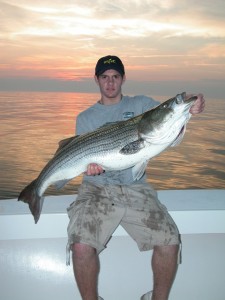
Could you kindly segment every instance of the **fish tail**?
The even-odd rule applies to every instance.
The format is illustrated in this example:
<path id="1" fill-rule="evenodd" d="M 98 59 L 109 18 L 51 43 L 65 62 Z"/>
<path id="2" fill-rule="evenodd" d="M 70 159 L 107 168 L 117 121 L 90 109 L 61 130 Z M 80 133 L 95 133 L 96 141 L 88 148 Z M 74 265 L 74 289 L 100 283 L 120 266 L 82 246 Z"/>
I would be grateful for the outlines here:
<path id="1" fill-rule="evenodd" d="M 39 220 L 42 208 L 44 199 L 45 198 L 38 194 L 37 187 L 37 180 L 34 180 L 27 186 L 23 189 L 18 198 L 18 201 L 23 201 L 23 202 L 28 204 L 32 215 L 33 215 L 35 223 L 35 225 L 38 221 Z"/>

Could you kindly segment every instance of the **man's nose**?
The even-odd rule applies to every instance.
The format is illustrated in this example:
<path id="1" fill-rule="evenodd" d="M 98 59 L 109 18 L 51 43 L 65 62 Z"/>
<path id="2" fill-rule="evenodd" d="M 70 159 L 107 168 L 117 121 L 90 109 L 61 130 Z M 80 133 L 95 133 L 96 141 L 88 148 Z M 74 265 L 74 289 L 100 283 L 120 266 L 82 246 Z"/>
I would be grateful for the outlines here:
<path id="1" fill-rule="evenodd" d="M 108 83 L 113 83 L 114 81 L 113 75 L 111 78 L 109 75 L 108 79 Z"/>

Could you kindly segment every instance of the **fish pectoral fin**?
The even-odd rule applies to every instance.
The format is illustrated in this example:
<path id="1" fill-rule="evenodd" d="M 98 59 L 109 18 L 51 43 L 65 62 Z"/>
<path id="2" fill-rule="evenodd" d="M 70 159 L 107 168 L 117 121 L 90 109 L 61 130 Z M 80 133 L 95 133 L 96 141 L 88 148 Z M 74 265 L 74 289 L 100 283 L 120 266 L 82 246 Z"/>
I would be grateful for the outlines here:
<path id="1" fill-rule="evenodd" d="M 55 188 L 59 190 L 60 189 L 64 187 L 71 179 L 63 179 L 65 180 L 60 180 L 54 183 Z"/>
<path id="2" fill-rule="evenodd" d="M 128 155 L 134 154 L 138 152 L 145 147 L 144 144 L 144 140 L 140 139 L 137 140 L 132 142 L 126 145 L 119 151 L 121 154 Z"/>
<path id="3" fill-rule="evenodd" d="M 144 160 L 146 161 L 142 161 L 134 166 L 132 169 L 132 173 L 133 177 L 134 180 L 138 180 L 144 175 L 148 162 L 148 160 Z"/>

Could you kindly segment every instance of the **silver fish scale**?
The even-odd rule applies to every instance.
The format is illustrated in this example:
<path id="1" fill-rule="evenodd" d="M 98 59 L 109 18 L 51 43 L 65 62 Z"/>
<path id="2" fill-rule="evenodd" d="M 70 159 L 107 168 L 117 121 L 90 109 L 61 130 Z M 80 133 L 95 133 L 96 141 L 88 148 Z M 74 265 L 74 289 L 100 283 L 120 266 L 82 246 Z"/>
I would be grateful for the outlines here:
<path id="1" fill-rule="evenodd" d="M 113 155 L 113 153 L 118 152 L 125 146 L 130 143 L 138 139 L 138 131 L 137 126 L 142 116 L 142 114 L 129 120 L 116 123 L 112 125 L 106 125 L 92 132 L 76 137 L 68 144 L 59 151 L 49 162 L 44 168 L 37 179 L 40 183 L 48 177 L 58 169 L 62 169 L 72 165 L 77 166 L 75 165 L 81 163 L 83 158 L 90 157 L 94 155 L 103 156 L 111 151 Z"/>
<path id="2" fill-rule="evenodd" d="M 89 155 L 99 153 L 103 154 L 113 150 L 117 151 L 124 147 L 127 144 L 137 139 L 138 137 L 137 122 L 140 118 L 136 117 L 128 121 L 122 122 L 115 124 L 111 125 L 107 125 L 93 132 L 82 135 L 74 140 L 64 148 L 62 150 L 62 154 L 65 150 L 68 153 L 69 159 L 74 159 L 78 160 Z"/>

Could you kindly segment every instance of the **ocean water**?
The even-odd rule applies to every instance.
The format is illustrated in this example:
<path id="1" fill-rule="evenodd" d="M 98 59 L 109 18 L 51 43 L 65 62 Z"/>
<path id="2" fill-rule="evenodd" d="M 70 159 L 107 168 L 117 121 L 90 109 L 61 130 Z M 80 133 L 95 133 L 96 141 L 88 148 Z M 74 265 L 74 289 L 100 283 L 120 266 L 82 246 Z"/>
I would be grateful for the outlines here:
<path id="1" fill-rule="evenodd" d="M 0 97 L 0 118 L 1 122 L 0 141 L 0 199 L 17 198 L 21 190 L 36 177 L 55 152 L 60 140 L 74 135 L 76 116 L 83 110 L 98 100 L 99 94 L 71 93 L 1 92 Z M 170 149 L 150 161 L 147 169 L 148 179 L 157 190 L 170 189 L 225 189 L 225 99 L 207 99 L 206 107 L 204 113 L 193 117 L 190 121 L 182 143 L 178 146 Z M 58 191 L 52 187 L 48 189 L 47 195 L 74 194 L 83 176 L 79 176 L 66 185 L 62 190 Z M 151 95 L 153 98 L 163 101 L 167 98 Z"/>

